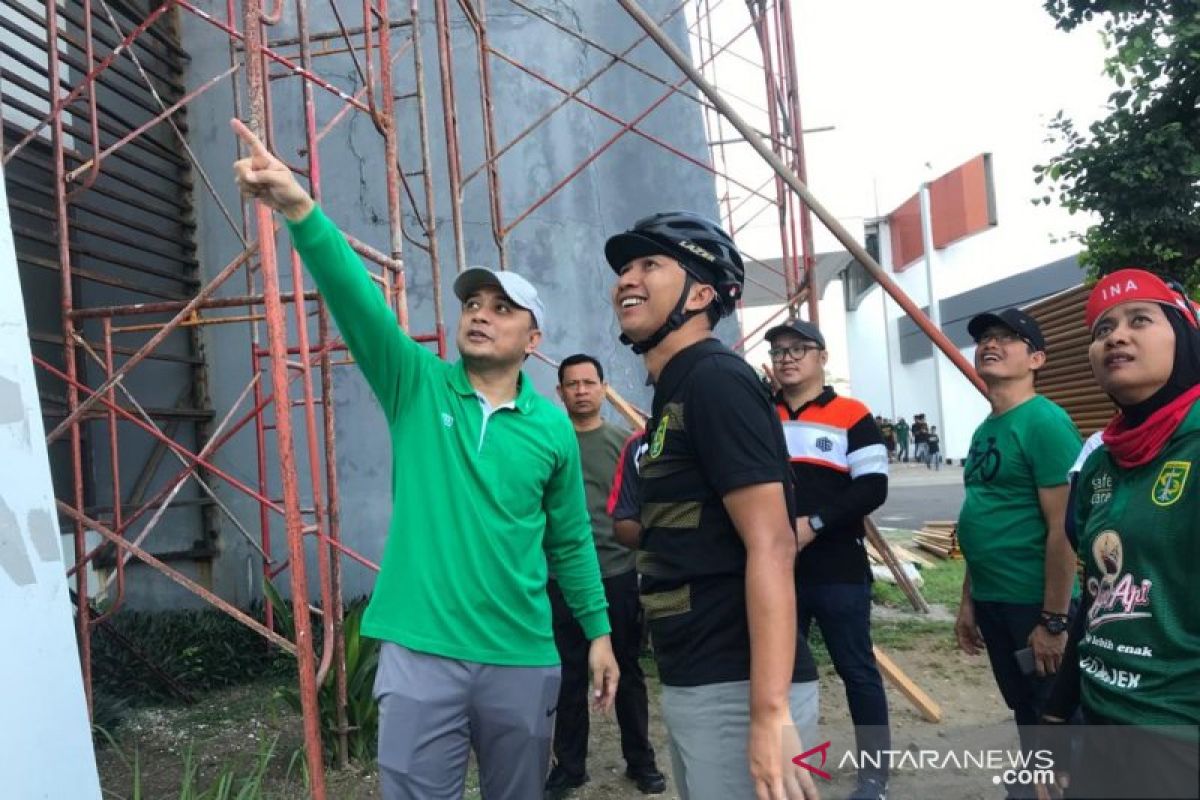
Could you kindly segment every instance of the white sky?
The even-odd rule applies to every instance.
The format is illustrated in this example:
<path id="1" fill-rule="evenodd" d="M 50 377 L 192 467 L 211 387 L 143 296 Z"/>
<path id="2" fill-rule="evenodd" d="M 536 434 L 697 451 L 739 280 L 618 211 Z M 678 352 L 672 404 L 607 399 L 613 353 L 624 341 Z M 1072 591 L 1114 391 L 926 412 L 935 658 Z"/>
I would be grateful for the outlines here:
<path id="1" fill-rule="evenodd" d="M 921 182 L 935 178 L 981 152 L 992 152 L 1000 201 L 1000 230 L 1044 242 L 1082 228 L 1087 220 L 1071 217 L 1055 205 L 1033 207 L 1028 201 L 1044 193 L 1033 182 L 1033 167 L 1057 151 L 1045 142 L 1048 121 L 1060 110 L 1083 124 L 1099 116 L 1113 87 L 1103 73 L 1104 46 L 1097 27 L 1059 32 L 1039 0 L 908 0 L 791 0 L 804 129 L 834 128 L 805 135 L 809 188 L 852 235 L 861 240 L 864 219 L 888 214 L 917 191 Z M 705 71 L 746 119 L 765 131 L 766 115 L 753 107 L 766 105 L 761 72 L 743 62 L 761 63 L 761 50 L 750 32 Z M 760 260 L 780 255 L 777 215 L 759 199 L 751 199 L 733 216 L 742 251 Z M 830 377 L 846 376 L 842 299 L 835 283 L 822 304 L 822 327 L 831 343 Z M 772 176 L 769 167 L 745 144 L 726 147 L 727 169 L 743 183 L 757 187 Z M 743 0 L 713 0 L 714 40 L 723 45 L 750 21 Z M 843 249 L 814 217 L 816 251 Z M 732 186 L 734 206 L 748 193 Z M 725 122 L 722 139 L 737 137 Z M 763 354 L 755 352 L 749 360 L 757 364 Z M 770 182 L 763 191 L 774 196 Z"/>
<path id="2" fill-rule="evenodd" d="M 810 189 L 854 233 L 861 236 L 862 218 L 887 213 L 916 192 L 921 181 L 940 175 L 980 152 L 991 151 L 999 158 L 1028 164 L 1028 197 L 1037 196 L 1031 167 L 1054 151 L 1043 143 L 1047 122 L 1060 108 L 1076 119 L 1090 120 L 1100 112 L 1111 86 L 1102 73 L 1103 47 L 1096 29 L 1059 32 L 1038 0 L 1008 0 L 1002 3 L 980 0 L 792 0 L 802 115 L 805 129 L 835 126 L 833 131 L 811 133 L 805 137 Z M 762 77 L 739 61 L 738 55 L 761 62 L 757 41 L 748 33 L 731 52 L 719 58 L 716 76 L 721 89 L 763 103 Z M 748 185 L 757 186 L 771 174 L 747 145 L 727 148 L 730 171 Z M 721 44 L 748 23 L 748 14 L 741 0 L 722 0 L 714 11 L 715 37 Z M 764 212 L 747 228 L 764 231 L 743 246 L 757 257 L 778 255 L 778 231 L 770 212 Z M 753 124 L 766 126 L 764 115 L 729 97 Z M 835 239 L 818 230 L 817 250 L 839 249 Z M 1062 233 L 1078 226 L 1054 208 L 1044 213 L 1062 216 Z M 761 201 L 751 201 L 739 216 L 743 218 L 762 208 Z M 735 201 L 746 193 L 734 187 Z M 726 126 L 726 139 L 736 135 Z"/>

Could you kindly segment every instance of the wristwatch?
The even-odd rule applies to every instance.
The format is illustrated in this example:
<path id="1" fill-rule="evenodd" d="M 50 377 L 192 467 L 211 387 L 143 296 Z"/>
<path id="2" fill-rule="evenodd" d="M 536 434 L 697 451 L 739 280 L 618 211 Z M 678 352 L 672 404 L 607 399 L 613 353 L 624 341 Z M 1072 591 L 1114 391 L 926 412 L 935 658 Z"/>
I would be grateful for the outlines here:
<path id="1" fill-rule="evenodd" d="M 824 522 L 818 514 L 813 514 L 808 517 L 808 519 L 810 526 L 815 533 L 819 533 L 824 527 Z"/>
<path id="2" fill-rule="evenodd" d="M 1068 615 L 1045 611 L 1042 612 L 1038 623 L 1047 630 L 1051 635 L 1059 635 L 1067 630 L 1069 621 Z"/>

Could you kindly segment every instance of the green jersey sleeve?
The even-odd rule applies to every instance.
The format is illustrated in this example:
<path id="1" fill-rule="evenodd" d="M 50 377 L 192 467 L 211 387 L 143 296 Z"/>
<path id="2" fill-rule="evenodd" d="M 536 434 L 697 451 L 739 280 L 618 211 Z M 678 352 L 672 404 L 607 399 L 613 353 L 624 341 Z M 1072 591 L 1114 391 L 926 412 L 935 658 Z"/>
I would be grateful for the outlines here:
<path id="1" fill-rule="evenodd" d="M 424 373 L 438 357 L 404 333 L 384 296 L 345 237 L 319 207 L 315 207 L 303 220 L 287 223 L 293 244 L 313 278 L 332 315 L 345 342 L 390 421 L 403 406 L 403 398 L 415 391 Z"/>

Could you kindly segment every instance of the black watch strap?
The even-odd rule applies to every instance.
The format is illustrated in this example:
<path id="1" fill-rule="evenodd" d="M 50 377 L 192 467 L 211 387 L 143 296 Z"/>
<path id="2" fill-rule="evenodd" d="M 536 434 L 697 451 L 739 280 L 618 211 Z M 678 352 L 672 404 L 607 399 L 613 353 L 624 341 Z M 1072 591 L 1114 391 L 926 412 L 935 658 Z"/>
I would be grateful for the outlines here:
<path id="1" fill-rule="evenodd" d="M 1056 635 L 1066 631 L 1069 625 L 1069 615 L 1063 614 L 1043 610 L 1038 623 L 1050 633 Z"/>

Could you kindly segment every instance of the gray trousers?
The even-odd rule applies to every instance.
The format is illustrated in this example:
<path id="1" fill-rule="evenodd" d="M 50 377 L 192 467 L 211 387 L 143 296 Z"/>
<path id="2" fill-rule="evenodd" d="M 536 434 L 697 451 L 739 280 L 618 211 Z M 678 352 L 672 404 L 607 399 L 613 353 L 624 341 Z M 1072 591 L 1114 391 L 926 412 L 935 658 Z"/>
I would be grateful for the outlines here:
<path id="1" fill-rule="evenodd" d="M 481 795 L 486 800 L 527 800 L 541 797 L 549 767 L 551 743 L 560 679 L 560 667 L 504 667 L 444 658 L 414 651 L 387 641 L 382 645 L 374 692 L 380 706 L 378 761 L 383 800 L 456 800 L 463 796 L 469 750 L 475 751 L 479 767 Z"/>
<path id="2" fill-rule="evenodd" d="M 755 792 L 749 771 L 747 745 L 749 730 L 749 680 L 687 687 L 662 686 L 662 710 L 668 731 L 674 779 L 681 800 L 754 800 Z M 789 695 L 790 711 L 805 749 L 816 745 L 819 708 L 819 682 L 793 683 Z"/>

